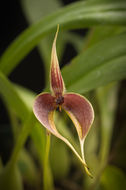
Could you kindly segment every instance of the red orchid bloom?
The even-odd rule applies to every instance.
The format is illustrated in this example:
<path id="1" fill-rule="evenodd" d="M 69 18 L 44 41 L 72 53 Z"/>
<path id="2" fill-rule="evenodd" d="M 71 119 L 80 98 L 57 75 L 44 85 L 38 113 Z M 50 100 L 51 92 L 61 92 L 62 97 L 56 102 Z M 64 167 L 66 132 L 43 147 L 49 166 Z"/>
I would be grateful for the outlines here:
<path id="1" fill-rule="evenodd" d="M 52 49 L 51 57 L 50 78 L 50 83 L 51 93 L 42 93 L 40 94 L 36 97 L 33 110 L 36 117 L 45 128 L 51 133 L 65 142 L 72 150 L 83 164 L 86 171 L 89 176 L 91 176 L 91 175 L 86 164 L 84 156 L 84 151 L 83 149 L 85 137 L 86 137 L 93 122 L 94 116 L 94 112 L 92 106 L 88 100 L 82 96 L 78 94 L 74 93 L 66 93 L 64 83 L 59 66 L 56 50 L 56 41 L 58 32 L 58 28 L 57 30 L 53 44 Z M 53 117 L 54 113 L 54 112 L 58 107 L 61 112 L 61 109 L 65 110 L 65 111 L 71 119 L 73 122 L 76 128 L 78 135 L 81 149 L 82 157 L 81 157 L 69 141 L 58 132 L 55 126 Z"/>

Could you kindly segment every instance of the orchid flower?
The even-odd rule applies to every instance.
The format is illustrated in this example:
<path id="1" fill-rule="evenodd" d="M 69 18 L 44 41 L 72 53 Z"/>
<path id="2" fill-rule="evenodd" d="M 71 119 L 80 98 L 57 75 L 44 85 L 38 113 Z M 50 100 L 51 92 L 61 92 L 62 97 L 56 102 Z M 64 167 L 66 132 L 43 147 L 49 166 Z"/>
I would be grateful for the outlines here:
<path id="1" fill-rule="evenodd" d="M 51 56 L 50 77 L 50 85 L 51 93 L 42 93 L 37 96 L 34 103 L 33 111 L 36 117 L 43 126 L 51 133 L 66 143 L 72 150 L 82 163 L 85 169 L 86 173 L 90 176 L 92 176 L 89 170 L 85 161 L 84 154 L 84 145 L 85 137 L 86 137 L 93 122 L 94 116 L 94 112 L 92 106 L 88 100 L 84 97 L 76 93 L 68 93 L 66 92 L 64 82 L 61 73 L 58 61 L 56 49 L 56 43 L 59 26 L 58 26 L 56 34 L 54 40 L 52 48 Z M 81 150 L 81 157 L 80 155 L 69 141 L 58 132 L 54 123 L 54 112 L 58 107 L 61 112 L 61 108 L 62 109 L 66 112 L 73 122 L 77 131 L 79 139 Z"/>

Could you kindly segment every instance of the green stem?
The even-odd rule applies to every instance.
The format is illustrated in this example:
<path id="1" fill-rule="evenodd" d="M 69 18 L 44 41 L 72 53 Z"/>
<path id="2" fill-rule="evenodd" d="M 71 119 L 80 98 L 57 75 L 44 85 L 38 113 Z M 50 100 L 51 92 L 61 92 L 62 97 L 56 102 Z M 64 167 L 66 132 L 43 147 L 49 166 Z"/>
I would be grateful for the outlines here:
<path id="1" fill-rule="evenodd" d="M 9 115 L 12 128 L 12 130 L 14 142 L 15 143 L 18 137 L 20 129 L 20 126 L 19 121 L 15 114 L 11 108 L 7 106 L 8 111 Z"/>
<path id="2" fill-rule="evenodd" d="M 46 190 L 50 190 L 48 189 L 53 190 L 53 182 L 51 173 L 49 165 L 49 159 L 50 145 L 51 134 L 48 132 L 47 133 L 46 147 L 45 151 L 44 164 L 43 180 L 43 189 Z"/>
<path id="3" fill-rule="evenodd" d="M 33 126 L 35 122 L 35 118 L 33 114 L 33 113 L 30 112 L 28 117 L 23 126 L 19 135 L 17 139 L 16 144 L 12 153 L 9 164 L 11 165 L 9 166 L 14 166 L 18 159 L 18 157 L 23 146 L 24 145 L 29 134 L 32 126 Z"/>

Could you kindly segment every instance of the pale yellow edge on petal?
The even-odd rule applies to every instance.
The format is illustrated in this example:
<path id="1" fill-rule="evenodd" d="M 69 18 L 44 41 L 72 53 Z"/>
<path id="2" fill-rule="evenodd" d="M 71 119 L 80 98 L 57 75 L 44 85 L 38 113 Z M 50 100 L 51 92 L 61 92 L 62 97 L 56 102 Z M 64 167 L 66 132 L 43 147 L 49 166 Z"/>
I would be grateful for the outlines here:
<path id="1" fill-rule="evenodd" d="M 83 159 L 82 159 L 78 153 L 69 141 L 58 132 L 54 123 L 53 117 L 54 113 L 54 110 L 52 113 L 51 111 L 48 117 L 50 125 L 52 128 L 54 132 L 53 134 L 58 138 L 65 142 L 71 149 L 81 162 L 84 166 L 86 169 L 87 167 L 87 166 Z"/>
<path id="2" fill-rule="evenodd" d="M 82 140 L 82 131 L 81 126 L 77 120 L 73 115 L 74 114 L 67 112 L 65 109 L 65 111 L 71 119 L 73 122 L 77 131 L 80 143 L 81 152 L 82 158 L 84 165 L 85 170 L 88 175 L 92 178 L 93 177 L 91 173 L 90 174 L 89 169 L 86 163 L 84 153 L 84 143 L 86 135 Z M 80 137 L 81 135 L 81 139 Z"/>
<path id="3" fill-rule="evenodd" d="M 65 113 L 66 112 L 73 122 L 77 131 L 78 135 L 80 138 L 80 139 L 84 139 L 82 137 L 82 132 L 81 125 L 80 124 L 72 113 L 68 112 L 64 109 Z M 87 101 L 90 106 L 92 110 L 92 121 L 89 128 L 88 132 L 89 132 L 90 129 L 93 123 L 94 119 L 94 110 L 91 103 L 90 103 L 88 99 L 81 95 L 77 93 L 72 92 L 69 92 L 65 94 L 75 94 L 81 97 Z M 86 138 L 87 134 L 89 134 L 87 133 L 84 138 Z"/>
<path id="4" fill-rule="evenodd" d="M 64 110 L 68 115 L 73 122 L 73 124 L 74 124 L 77 131 L 80 143 L 81 153 L 84 164 L 85 163 L 84 167 L 86 172 L 91 178 L 93 177 L 89 170 L 89 168 L 88 168 L 85 160 L 84 151 L 84 142 L 86 137 L 88 133 L 85 135 L 83 139 L 82 136 L 82 128 L 80 124 L 73 114 L 69 112 L 64 109 Z M 89 128 L 88 132 L 89 132 L 90 129 L 94 119 L 94 112 L 93 108 L 91 104 L 86 98 L 81 95 L 77 93 L 69 92 L 68 94 L 72 93 L 77 95 L 85 99 L 89 104 L 92 110 L 93 115 L 92 120 L 92 122 Z"/>

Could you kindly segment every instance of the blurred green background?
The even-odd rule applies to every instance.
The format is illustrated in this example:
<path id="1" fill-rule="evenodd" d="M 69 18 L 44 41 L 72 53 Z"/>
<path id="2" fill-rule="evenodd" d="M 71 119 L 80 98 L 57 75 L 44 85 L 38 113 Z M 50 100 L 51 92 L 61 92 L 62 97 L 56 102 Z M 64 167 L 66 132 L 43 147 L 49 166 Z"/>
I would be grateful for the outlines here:
<path id="1" fill-rule="evenodd" d="M 126 0 L 89 0 L 85 1 L 59 0 L 18 0 L 8 1 L 1 1 L 1 11 L 0 52 L 1 56 L 0 61 L 0 190 L 16 190 L 20 189 L 29 190 L 110 190 L 119 190 L 126 189 L 126 153 L 125 149 L 126 145 L 126 55 Z M 36 120 L 32 112 L 32 108 L 35 95 L 43 91 L 48 90 L 51 48 L 57 25 L 60 24 L 60 29 L 57 41 L 57 48 L 58 56 L 63 75 L 68 91 L 76 92 L 86 96 L 90 100 L 94 107 L 95 113 L 95 120 L 85 142 L 85 157 L 94 178 L 90 179 L 85 173 L 81 164 L 75 156 L 63 142 L 53 136 L 51 138 L 50 151 L 48 160 L 46 160 L 47 148 L 46 150 L 47 137 L 45 129 Z M 72 122 L 64 112 L 60 114 L 56 114 L 55 121 L 56 125 L 61 133 L 68 138 L 79 152 L 78 138 Z"/>

